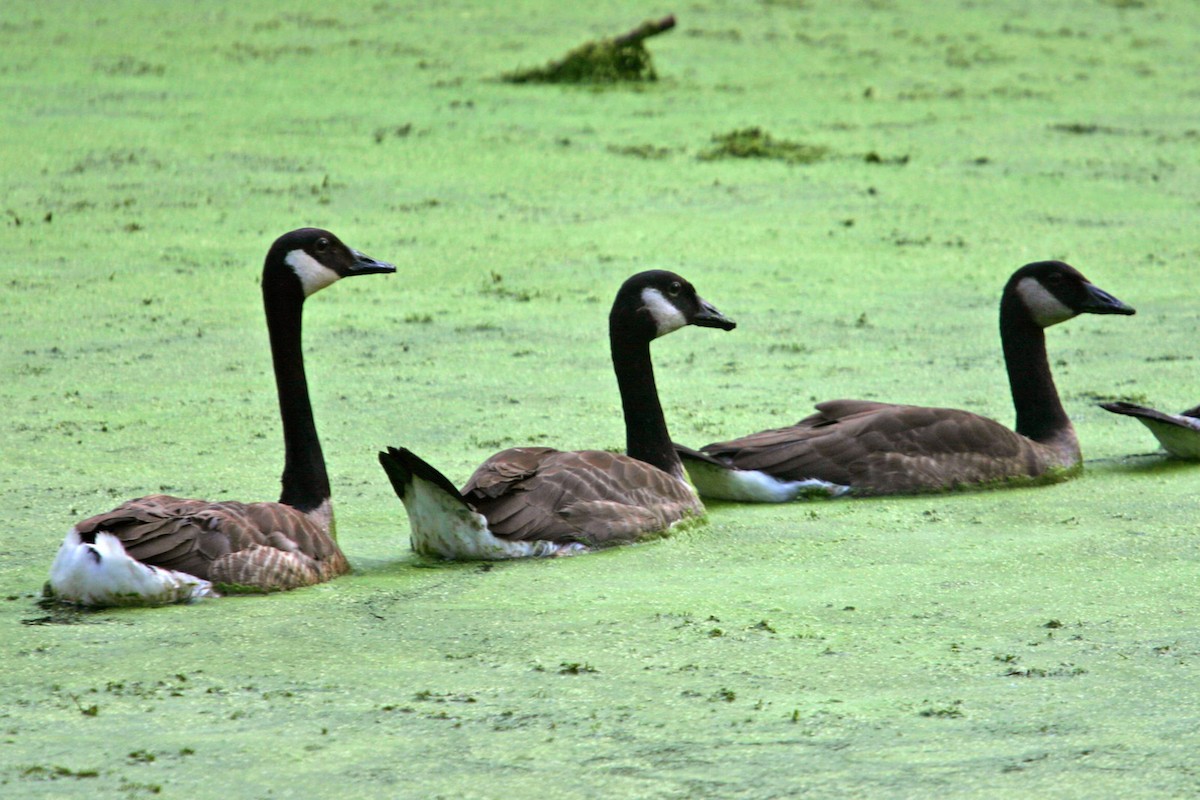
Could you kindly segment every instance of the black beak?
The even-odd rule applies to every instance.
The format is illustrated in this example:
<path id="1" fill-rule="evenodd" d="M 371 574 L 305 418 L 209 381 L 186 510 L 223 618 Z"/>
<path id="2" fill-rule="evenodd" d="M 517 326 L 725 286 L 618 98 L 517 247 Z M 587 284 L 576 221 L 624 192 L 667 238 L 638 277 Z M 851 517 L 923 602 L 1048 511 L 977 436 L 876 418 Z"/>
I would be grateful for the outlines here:
<path id="1" fill-rule="evenodd" d="M 1087 287 L 1087 294 L 1083 303 L 1079 309 L 1080 313 L 1105 314 L 1132 315 L 1136 313 L 1134 308 L 1124 303 L 1110 294 L 1089 283 Z"/>
<path id="2" fill-rule="evenodd" d="M 699 297 L 700 311 L 692 317 L 691 324 L 701 327 L 719 328 L 723 330 L 733 330 L 736 326 L 736 322 L 724 316 L 713 306 Z"/>
<path id="3" fill-rule="evenodd" d="M 346 276 L 352 276 L 383 273 L 395 273 L 396 267 L 389 263 L 376 260 L 356 250 L 352 250 L 355 259 Z"/>

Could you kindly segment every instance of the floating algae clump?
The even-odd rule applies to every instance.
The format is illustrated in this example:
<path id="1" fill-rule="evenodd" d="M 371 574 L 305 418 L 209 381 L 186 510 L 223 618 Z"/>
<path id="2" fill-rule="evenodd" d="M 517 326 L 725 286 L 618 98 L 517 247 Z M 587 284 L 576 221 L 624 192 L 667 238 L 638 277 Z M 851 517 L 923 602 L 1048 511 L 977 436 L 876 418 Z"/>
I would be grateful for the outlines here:
<path id="1" fill-rule="evenodd" d="M 542 67 L 505 73 L 501 79 L 511 83 L 547 83 L 612 84 L 626 82 L 644 82 L 657 80 L 650 54 L 643 43 L 645 39 L 671 29 L 676 24 L 673 15 L 662 19 L 648 21 L 620 36 L 585 43 L 571 51 L 560 60 L 551 62 Z"/>
<path id="2" fill-rule="evenodd" d="M 697 158 L 705 161 L 727 158 L 750 158 L 782 160 L 790 164 L 810 164 L 822 159 L 830 152 L 823 146 L 775 139 L 758 127 L 750 127 L 711 137 L 717 145 L 700 153 Z"/>

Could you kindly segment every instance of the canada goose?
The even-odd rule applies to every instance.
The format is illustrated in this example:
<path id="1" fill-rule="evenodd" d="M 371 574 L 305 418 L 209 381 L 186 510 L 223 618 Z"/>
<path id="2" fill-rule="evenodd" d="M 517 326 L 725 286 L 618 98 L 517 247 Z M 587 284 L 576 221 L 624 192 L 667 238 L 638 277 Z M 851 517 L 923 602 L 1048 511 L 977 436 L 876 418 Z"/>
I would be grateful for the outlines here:
<path id="1" fill-rule="evenodd" d="M 842 399 L 817 404 L 817 412 L 790 427 L 764 431 L 731 441 L 709 444 L 700 451 L 678 448 L 701 497 L 758 502 L 783 502 L 808 493 L 871 495 L 914 493 L 1029 478 L 1062 476 L 1080 465 L 1081 455 L 1074 429 L 1059 400 L 1046 356 L 1044 329 L 1083 313 L 1132 315 L 1135 310 L 1093 285 L 1073 267 L 1059 261 L 1032 262 L 1016 271 L 1005 286 L 1000 303 L 1000 334 L 1017 418 L 1015 432 L 990 419 L 966 411 Z"/>
<path id="2" fill-rule="evenodd" d="M 601 451 L 565 452 L 543 447 L 518 447 L 499 452 L 479 466 L 460 493 L 446 477 L 405 448 L 391 448 L 379 454 L 380 462 L 408 512 L 412 546 L 417 553 L 451 559 L 495 560 L 531 556 L 566 555 L 663 534 L 675 523 L 704 513 L 702 504 L 686 480 L 681 463 L 673 449 L 657 393 L 649 347 L 651 340 L 689 324 L 732 330 L 736 325 L 699 297 L 690 283 L 672 272 L 656 270 L 633 275 L 619 289 L 609 317 L 610 347 L 624 414 L 627 442 L 625 455 Z"/>
<path id="3" fill-rule="evenodd" d="M 212 502 L 157 495 L 131 500 L 109 512 L 78 522 L 66 537 L 52 565 L 47 593 L 62 601 L 88 606 L 155 605 L 214 595 L 212 583 L 257 591 L 282 590 L 323 582 L 348 571 L 349 566 L 337 543 L 330 498 L 330 486 L 311 408 L 300 345 L 304 298 L 344 277 L 395 272 L 395 267 L 352 250 L 328 231 L 304 227 L 277 238 L 267 254 L 262 275 L 262 288 L 286 451 L 279 503 Z"/>
<path id="4" fill-rule="evenodd" d="M 1135 417 L 1147 427 L 1168 453 L 1178 458 L 1192 460 L 1200 460 L 1200 405 L 1176 415 L 1125 402 L 1110 402 L 1100 404 L 1102 408 L 1111 412 Z"/>

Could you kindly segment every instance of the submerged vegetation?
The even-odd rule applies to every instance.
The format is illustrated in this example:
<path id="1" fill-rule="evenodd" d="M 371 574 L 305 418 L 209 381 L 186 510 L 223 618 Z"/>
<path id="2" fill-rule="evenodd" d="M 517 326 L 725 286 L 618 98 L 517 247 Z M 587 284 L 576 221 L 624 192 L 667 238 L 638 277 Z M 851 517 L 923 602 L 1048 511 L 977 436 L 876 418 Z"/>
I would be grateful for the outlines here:
<path id="1" fill-rule="evenodd" d="M 824 159 L 829 153 L 828 147 L 775 138 L 759 127 L 750 127 L 712 136 L 714 146 L 701 152 L 698 156 L 699 160 L 710 161 L 729 158 L 742 159 L 762 159 L 779 160 L 789 164 L 812 164 Z"/>
<path id="2" fill-rule="evenodd" d="M 611 84 L 655 81 L 658 77 L 653 65 L 652 57 L 645 45 L 646 38 L 660 34 L 674 27 L 676 21 L 672 15 L 662 19 L 647 21 L 631 31 L 620 36 L 587 42 L 570 51 L 562 58 L 540 67 L 513 71 L 503 74 L 500 78 L 506 82 L 519 84 L 532 83 L 561 84 Z"/>

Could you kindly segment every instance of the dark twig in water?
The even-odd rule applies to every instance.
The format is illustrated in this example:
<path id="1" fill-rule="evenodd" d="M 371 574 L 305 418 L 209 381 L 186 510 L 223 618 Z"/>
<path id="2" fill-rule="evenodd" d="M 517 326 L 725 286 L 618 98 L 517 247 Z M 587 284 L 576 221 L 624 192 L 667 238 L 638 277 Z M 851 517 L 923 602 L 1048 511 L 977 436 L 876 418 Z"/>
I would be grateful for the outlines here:
<path id="1" fill-rule="evenodd" d="M 674 15 L 669 15 L 657 20 L 647 20 L 632 30 L 611 40 L 616 47 L 623 47 L 640 43 L 647 38 L 663 33 L 673 28 L 676 23 Z"/>

